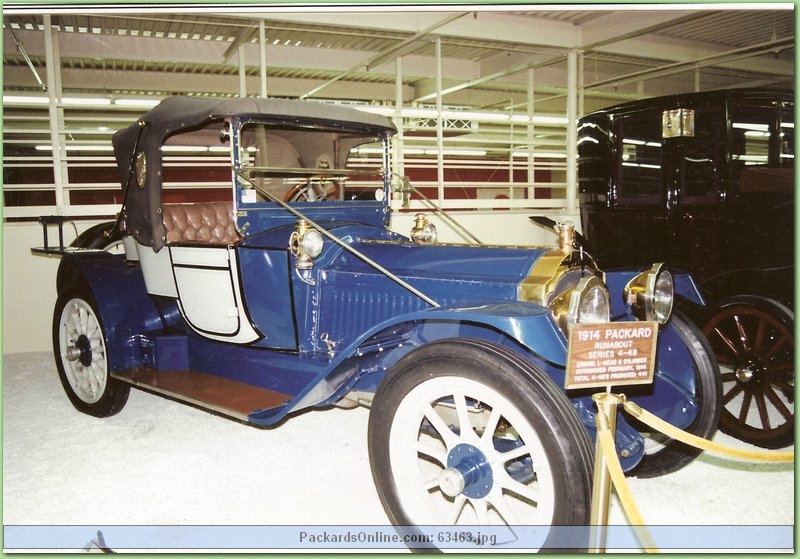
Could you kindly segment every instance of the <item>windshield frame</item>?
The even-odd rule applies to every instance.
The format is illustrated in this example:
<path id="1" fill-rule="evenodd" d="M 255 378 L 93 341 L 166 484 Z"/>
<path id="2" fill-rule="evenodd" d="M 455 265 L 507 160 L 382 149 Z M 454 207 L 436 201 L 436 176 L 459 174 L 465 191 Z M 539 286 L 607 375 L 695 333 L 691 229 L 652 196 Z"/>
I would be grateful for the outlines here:
<path id="1" fill-rule="evenodd" d="M 376 200 L 388 200 L 390 196 L 390 136 L 385 130 L 346 122 L 342 123 L 333 121 L 321 123 L 306 122 L 295 119 L 280 120 L 260 118 L 256 116 L 226 118 L 230 139 L 232 173 L 235 188 L 237 205 L 252 205 L 253 201 L 248 199 L 247 192 L 256 189 L 255 181 L 250 179 L 255 176 L 305 180 L 324 179 L 345 181 L 355 176 L 380 178 L 381 195 L 376 195 Z M 340 158 L 344 163 L 350 159 L 352 150 L 363 145 L 379 143 L 381 147 L 380 165 L 369 169 L 336 167 L 336 154 L 332 166 L 321 165 L 313 166 L 270 166 L 250 165 L 243 154 L 245 148 L 245 129 L 253 126 L 263 126 L 267 132 L 276 131 L 274 135 L 289 143 L 281 132 L 297 135 L 312 132 L 339 134 L 343 137 L 350 136 L 355 139 Z M 343 200 L 338 201 L 356 202 L 358 200 Z"/>

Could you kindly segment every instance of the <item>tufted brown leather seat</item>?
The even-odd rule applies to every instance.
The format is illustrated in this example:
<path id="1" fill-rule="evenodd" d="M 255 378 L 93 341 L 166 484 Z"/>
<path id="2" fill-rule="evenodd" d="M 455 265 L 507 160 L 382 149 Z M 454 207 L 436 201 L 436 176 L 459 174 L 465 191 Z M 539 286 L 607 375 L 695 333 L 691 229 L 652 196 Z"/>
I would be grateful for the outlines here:
<path id="1" fill-rule="evenodd" d="M 208 202 L 206 203 L 184 204 L 164 204 L 162 217 L 164 225 L 167 230 L 167 242 L 194 242 L 212 244 L 232 244 L 241 239 L 236 230 L 231 202 Z"/>

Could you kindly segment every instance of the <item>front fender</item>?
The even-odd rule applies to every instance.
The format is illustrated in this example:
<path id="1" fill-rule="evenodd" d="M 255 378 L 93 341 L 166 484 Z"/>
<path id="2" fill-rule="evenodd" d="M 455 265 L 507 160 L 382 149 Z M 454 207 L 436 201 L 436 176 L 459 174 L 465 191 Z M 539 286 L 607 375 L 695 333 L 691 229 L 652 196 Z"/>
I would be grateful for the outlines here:
<path id="1" fill-rule="evenodd" d="M 440 307 L 411 312 L 381 323 L 364 333 L 349 345 L 339 350 L 329 365 L 299 394 L 281 410 L 281 415 L 308 407 L 336 401 L 356 384 L 364 374 L 377 373 L 368 384 L 375 387 L 383 373 L 408 351 L 423 344 L 440 339 L 470 335 L 495 341 L 504 338 L 513 340 L 531 352 L 535 358 L 558 369 L 566 367 L 567 340 L 552 319 L 548 309 L 530 303 L 502 301 L 459 307 Z M 273 422 L 279 418 L 270 418 Z"/>

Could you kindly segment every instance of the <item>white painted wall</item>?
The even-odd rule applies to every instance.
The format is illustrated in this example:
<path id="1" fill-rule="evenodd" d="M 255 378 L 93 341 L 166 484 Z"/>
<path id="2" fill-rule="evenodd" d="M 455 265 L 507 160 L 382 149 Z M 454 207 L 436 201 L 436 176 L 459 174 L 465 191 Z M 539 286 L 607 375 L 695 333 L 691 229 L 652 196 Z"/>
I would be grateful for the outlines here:
<path id="1" fill-rule="evenodd" d="M 3 228 L 3 353 L 50 351 L 52 347 L 52 314 L 55 303 L 55 277 L 60 258 L 31 255 L 30 248 L 43 246 L 41 225 L 35 223 L 4 223 Z M 547 215 L 553 219 L 572 220 L 579 229 L 580 220 L 577 214 L 560 213 L 554 210 L 529 210 L 525 211 L 466 211 L 449 213 L 485 244 L 557 246 L 556 235 L 536 225 L 527 218 L 531 215 Z M 440 242 L 468 243 L 443 217 L 432 214 L 428 218 L 437 225 Z M 413 225 L 414 213 L 394 213 L 391 229 L 408 235 Z M 69 224 L 65 224 L 64 232 L 67 245 L 75 238 L 75 232 Z M 98 222 L 92 221 L 79 221 L 76 225 L 81 232 Z M 50 244 L 57 244 L 56 229 L 50 228 Z"/>
<path id="2" fill-rule="evenodd" d="M 51 350 L 52 313 L 55 302 L 55 277 L 59 261 L 56 257 L 33 256 L 30 248 L 43 246 L 42 227 L 35 223 L 4 223 L 3 231 L 3 353 Z M 75 237 L 73 228 L 65 223 L 65 243 L 71 242 Z M 57 244 L 57 235 L 54 228 L 50 236 L 50 244 Z M 84 230 L 95 222 L 81 222 L 79 226 Z"/>

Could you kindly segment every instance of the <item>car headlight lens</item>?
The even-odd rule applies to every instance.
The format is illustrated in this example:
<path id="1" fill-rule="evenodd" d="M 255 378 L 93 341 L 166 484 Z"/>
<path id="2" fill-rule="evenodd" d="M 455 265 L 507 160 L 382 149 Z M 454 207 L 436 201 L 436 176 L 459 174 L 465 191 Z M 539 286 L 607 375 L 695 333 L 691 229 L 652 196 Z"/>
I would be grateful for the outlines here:
<path id="1" fill-rule="evenodd" d="M 571 325 L 579 323 L 604 323 L 610 321 L 610 300 L 607 288 L 601 279 L 595 276 L 588 276 L 580 279 L 575 287 L 566 290 L 553 300 L 549 305 L 560 328 L 566 333 Z"/>
<path id="2" fill-rule="evenodd" d="M 321 233 L 315 229 L 309 229 L 303 236 L 300 242 L 305 253 L 313 259 L 317 257 L 321 254 L 323 247 L 323 238 Z"/>
<path id="3" fill-rule="evenodd" d="M 670 318 L 673 306 L 674 296 L 674 281 L 671 273 L 663 263 L 655 263 L 650 270 L 643 272 L 634 278 L 625 286 L 624 293 L 625 299 L 630 306 L 634 314 L 639 320 L 656 321 L 660 324 L 665 324 Z"/>
<path id="4" fill-rule="evenodd" d="M 313 268 L 313 260 L 320 255 L 323 249 L 324 240 L 322 234 L 317 230 L 313 228 L 305 220 L 301 219 L 295 224 L 295 229 L 292 233 L 289 240 L 289 248 L 291 253 L 296 257 L 295 264 L 296 269 L 307 270 Z"/>
<path id="5" fill-rule="evenodd" d="M 610 322 L 610 305 L 608 292 L 604 284 L 598 277 L 590 277 L 582 278 L 571 294 L 569 316 L 569 323 L 597 323 Z"/>

